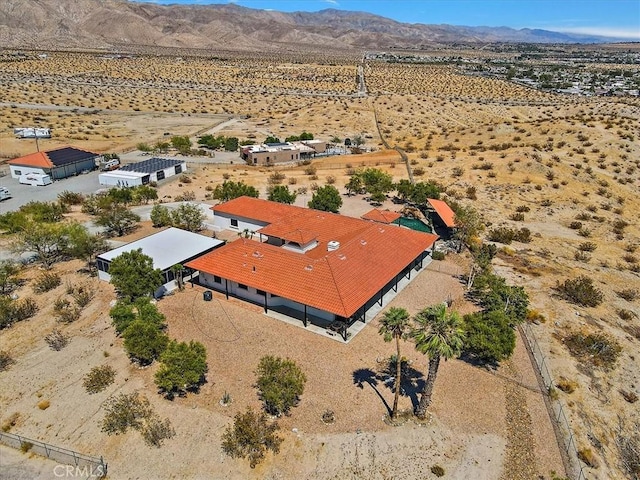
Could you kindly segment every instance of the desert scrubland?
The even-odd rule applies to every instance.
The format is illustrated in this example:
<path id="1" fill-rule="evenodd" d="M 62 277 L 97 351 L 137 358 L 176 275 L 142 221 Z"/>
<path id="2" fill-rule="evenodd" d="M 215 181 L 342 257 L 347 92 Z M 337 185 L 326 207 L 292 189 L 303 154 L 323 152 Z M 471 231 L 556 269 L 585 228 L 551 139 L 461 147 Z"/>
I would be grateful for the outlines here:
<path id="1" fill-rule="evenodd" d="M 35 317 L 1 332 L 2 346 L 17 362 L 0 375 L 6 388 L 0 396 L 3 422 L 14 419 L 13 431 L 108 458 L 112 478 L 138 477 L 251 478 L 435 478 L 430 467 L 441 464 L 449 478 L 526 479 L 564 477 L 563 462 L 544 400 L 563 403 L 589 479 L 629 478 L 621 440 L 638 433 L 640 311 L 637 297 L 627 293 L 640 290 L 640 198 L 640 102 L 637 97 L 586 97 L 542 92 L 506 81 L 463 74 L 453 66 L 366 61 L 364 68 L 368 96 L 358 96 L 356 78 L 360 57 L 332 62 L 301 58 L 297 61 L 157 56 L 106 58 L 103 54 L 50 52 L 45 60 L 31 54 L 21 61 L 3 61 L 0 76 L 0 155 L 9 158 L 34 151 L 32 141 L 13 139 L 13 126 L 52 127 L 53 139 L 40 141 L 46 147 L 68 144 L 101 152 L 118 152 L 161 140 L 165 133 L 194 136 L 230 118 L 237 120 L 218 133 L 261 141 L 269 135 L 284 137 L 307 131 L 324 140 L 364 135 L 369 154 L 330 157 L 312 162 L 317 169 L 312 175 L 305 166 L 249 167 L 241 163 L 190 166 L 190 184 L 174 182 L 159 187 L 161 199 L 168 201 L 187 190 L 206 203 L 210 189 L 227 178 L 257 186 L 264 199 L 269 178 L 276 169 L 292 189 L 309 189 L 296 200 L 302 206 L 315 186 L 333 182 L 344 194 L 349 170 L 365 165 L 384 169 L 397 181 L 408 178 L 407 167 L 392 146 L 406 151 L 415 181 L 435 180 L 445 188 L 446 197 L 474 206 L 484 217 L 486 239 L 498 227 L 529 228 L 532 242 L 501 244 L 494 266 L 511 283 L 525 287 L 531 299 L 531 328 L 538 339 L 558 388 L 542 392 L 520 338 L 513 358 L 493 372 L 455 359 L 445 364 L 436 384 L 432 422 L 392 427 L 383 422 L 384 408 L 372 388 L 354 385 L 353 370 L 376 367 L 393 349 L 378 336 L 376 319 L 346 346 L 263 316 L 259 309 L 219 297 L 204 311 L 199 289 L 188 289 L 159 302 L 173 337 L 204 342 L 209 353 L 209 381 L 199 392 L 170 402 L 157 395 L 153 382 L 153 366 L 141 370 L 130 364 L 109 322 L 109 303 L 114 297 L 112 287 L 79 273 L 80 263 L 66 262 L 54 267 L 68 283 L 86 282 L 97 293 L 79 321 L 62 327 L 72 340 L 60 353 L 50 350 L 42 339 L 56 324 L 47 307 L 65 287 L 37 299 L 43 305 Z M 280 456 L 270 457 L 255 470 L 221 453 L 219 436 L 234 414 L 259 403 L 252 386 L 256 362 L 265 352 L 291 356 L 302 365 L 310 381 L 301 402 L 282 422 L 285 439 Z M 109 437 L 100 431 L 101 406 L 110 394 L 143 391 L 162 415 L 171 418 L 177 435 L 160 449 L 147 447 L 135 433 Z M 391 303 L 414 311 L 452 296 L 456 309 L 473 311 L 458 276 L 469 272 L 469 256 L 452 254 L 423 274 Z M 557 283 L 587 275 L 602 292 L 604 301 L 593 308 L 567 303 L 553 290 Z M 620 351 L 610 363 L 596 364 L 570 345 L 569 338 L 599 334 L 606 340 L 600 348 Z M 117 369 L 116 382 L 104 392 L 90 397 L 82 388 L 82 378 L 91 367 L 106 363 Z M 343 214 L 361 215 L 371 206 L 359 195 L 344 198 Z M 426 361 L 408 343 L 403 347 L 414 368 L 426 373 Z M 38 269 L 28 268 L 18 295 L 29 295 Z M 320 419 L 326 408 L 336 411 L 336 423 L 326 426 Z M 234 398 L 230 407 L 221 407 L 218 401 L 227 390 Z M 152 231 L 148 222 L 130 238 L 137 238 Z M 52 401 L 45 411 L 36 406 L 42 397 Z M 411 409 L 411 396 L 402 396 L 402 408 Z M 391 389 L 379 387 L 389 402 Z M 382 207 L 400 209 L 389 200 Z M 71 216 L 86 219 L 78 210 Z"/>

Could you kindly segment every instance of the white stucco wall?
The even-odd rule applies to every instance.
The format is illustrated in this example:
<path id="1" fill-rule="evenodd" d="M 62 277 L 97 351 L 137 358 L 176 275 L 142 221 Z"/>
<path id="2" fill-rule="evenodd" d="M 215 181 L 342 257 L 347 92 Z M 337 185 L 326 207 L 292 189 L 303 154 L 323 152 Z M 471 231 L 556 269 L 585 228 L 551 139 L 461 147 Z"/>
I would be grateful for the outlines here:
<path id="1" fill-rule="evenodd" d="M 10 165 L 10 169 L 11 177 L 17 179 L 22 175 L 29 173 L 48 174 L 43 168 L 40 168 L 28 166 L 18 166 Z"/>
<path id="2" fill-rule="evenodd" d="M 229 215 L 224 213 L 216 213 L 214 210 L 214 230 L 218 231 L 229 230 L 241 232 L 247 229 L 255 232 L 268 224 L 265 222 L 258 222 L 255 220 L 249 219 L 242 217 Z M 238 227 L 231 226 L 231 218 L 238 220 Z M 259 239 L 259 235 L 255 235 L 253 239 Z"/>

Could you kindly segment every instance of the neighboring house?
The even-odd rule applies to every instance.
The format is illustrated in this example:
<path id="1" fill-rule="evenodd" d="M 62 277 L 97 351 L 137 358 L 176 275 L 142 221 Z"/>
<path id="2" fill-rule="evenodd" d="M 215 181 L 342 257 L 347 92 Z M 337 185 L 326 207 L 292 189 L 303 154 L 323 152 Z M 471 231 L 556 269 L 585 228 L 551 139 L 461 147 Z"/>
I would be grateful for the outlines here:
<path id="1" fill-rule="evenodd" d="M 161 269 L 163 273 L 164 283 L 155 293 L 155 297 L 160 297 L 169 291 L 174 290 L 177 286 L 175 275 L 171 268 L 178 263 L 184 265 L 188 262 L 221 246 L 224 242 L 213 238 L 172 227 L 109 251 L 97 257 L 98 275 L 101 280 L 110 281 L 109 268 L 111 261 L 123 253 L 142 248 L 142 253 L 152 258 L 154 267 Z M 189 280 L 193 273 L 189 271 L 183 275 L 183 280 Z"/>
<path id="2" fill-rule="evenodd" d="M 250 145 L 244 146 L 240 148 L 241 157 L 250 165 L 268 165 L 282 163 L 289 163 L 311 158 L 319 153 L 324 153 L 326 150 L 326 142 L 318 140 L 305 140 L 307 141 L 274 143 Z"/>
<path id="3" fill-rule="evenodd" d="M 200 272 L 199 283 L 229 295 L 233 295 L 261 305 L 267 313 L 269 309 L 291 312 L 303 321 L 305 326 L 315 318 L 326 322 L 339 321 L 349 325 L 358 320 L 365 321 L 368 310 L 376 304 L 382 305 L 385 294 L 398 289 L 398 283 L 404 278 L 410 279 L 412 271 L 419 270 L 429 261 L 433 246 L 438 237 L 393 225 L 388 225 L 350 217 L 247 197 L 240 197 L 212 208 L 215 228 L 236 230 L 241 238 L 185 264 L 189 267 Z"/>
<path id="4" fill-rule="evenodd" d="M 115 170 L 99 174 L 99 182 L 101 185 L 129 187 L 148 184 L 151 182 L 158 182 L 165 179 L 182 173 L 186 171 L 187 167 L 186 161 L 161 158 L 154 157 L 140 162 L 124 165 Z"/>
<path id="5" fill-rule="evenodd" d="M 29 173 L 36 173 L 50 176 L 52 180 L 57 180 L 76 175 L 86 171 L 90 171 L 96 168 L 96 160 L 99 156 L 99 154 L 72 147 L 64 147 L 56 149 L 34 153 L 19 158 L 13 159 L 8 162 L 12 178 L 19 179 L 21 175 Z"/>

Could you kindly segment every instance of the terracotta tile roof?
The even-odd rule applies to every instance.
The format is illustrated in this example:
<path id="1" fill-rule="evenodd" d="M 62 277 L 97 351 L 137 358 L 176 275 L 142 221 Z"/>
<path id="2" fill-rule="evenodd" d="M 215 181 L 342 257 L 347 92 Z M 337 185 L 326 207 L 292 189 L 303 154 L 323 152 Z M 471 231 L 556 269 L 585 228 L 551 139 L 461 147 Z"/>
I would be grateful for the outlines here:
<path id="1" fill-rule="evenodd" d="M 440 200 L 432 199 L 427 199 L 429 203 L 439 216 L 445 224 L 449 228 L 455 227 L 455 215 L 454 211 L 450 208 L 446 202 Z"/>
<path id="2" fill-rule="evenodd" d="M 38 152 L 14 159 L 8 161 L 8 164 L 13 165 L 25 166 L 29 166 L 41 168 L 53 168 L 54 166 L 46 154 L 46 152 Z"/>
<path id="3" fill-rule="evenodd" d="M 354 218 L 286 205 L 282 206 L 261 205 L 268 202 L 254 199 L 249 202 L 243 200 L 227 202 L 226 213 L 247 217 L 251 215 L 245 208 L 255 208 L 264 219 L 276 210 L 288 212 L 279 221 L 259 230 L 264 234 L 266 230 L 271 235 L 281 228 L 286 234 L 295 230 L 291 227 L 316 233 L 319 245 L 305 253 L 294 252 L 254 240 L 239 239 L 188 263 L 188 267 L 227 279 L 345 317 L 351 316 L 425 250 L 432 246 L 438 236 L 419 232 L 393 225 L 382 225 Z M 338 250 L 327 252 L 326 243 L 332 239 L 341 242 Z"/>
<path id="4" fill-rule="evenodd" d="M 10 160 L 8 163 L 11 165 L 26 166 L 41 168 L 50 168 L 80 161 L 92 156 L 98 156 L 98 154 L 73 147 L 66 146 L 42 152 L 36 152 L 25 156 Z"/>
<path id="5" fill-rule="evenodd" d="M 299 208 L 285 204 L 258 199 L 251 197 L 243 196 L 212 207 L 211 208 L 215 214 L 219 212 L 240 216 L 253 219 L 267 223 L 272 223 L 289 214 L 291 209 Z"/>
<path id="6" fill-rule="evenodd" d="M 381 223 L 390 224 L 392 223 L 401 217 L 401 214 L 387 210 L 380 210 L 375 208 L 361 216 L 362 219 L 369 220 Z"/>
<path id="7" fill-rule="evenodd" d="M 318 235 L 314 232 L 307 230 L 302 229 L 298 229 L 291 232 L 285 234 L 279 237 L 287 241 L 294 242 L 300 245 L 305 245 L 317 239 Z M 262 230 L 261 228 L 260 232 L 263 233 Z"/>

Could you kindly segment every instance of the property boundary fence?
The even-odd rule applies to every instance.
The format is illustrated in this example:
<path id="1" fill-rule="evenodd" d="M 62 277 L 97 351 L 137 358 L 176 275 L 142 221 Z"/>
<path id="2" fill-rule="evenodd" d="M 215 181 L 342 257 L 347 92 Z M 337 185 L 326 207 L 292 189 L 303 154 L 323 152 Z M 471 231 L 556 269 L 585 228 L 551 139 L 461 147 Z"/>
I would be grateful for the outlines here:
<path id="1" fill-rule="evenodd" d="M 0 431 L 0 443 L 10 447 L 34 453 L 65 465 L 74 465 L 78 469 L 75 474 L 94 478 L 104 478 L 107 474 L 107 464 L 102 457 L 92 457 L 70 450 L 52 445 L 16 434 Z"/>
<path id="2" fill-rule="evenodd" d="M 561 402 L 547 397 L 549 410 L 554 422 L 559 445 L 562 449 L 564 454 L 564 458 L 567 464 L 567 473 L 573 480 L 588 480 L 584 467 L 579 459 L 577 445 L 567 416 Z M 533 358 L 540 378 L 547 392 L 554 388 L 555 383 L 548 367 L 547 361 L 541 350 L 531 327 L 529 324 L 524 324 L 519 327 L 522 334 L 526 341 L 525 343 L 530 354 Z"/>

